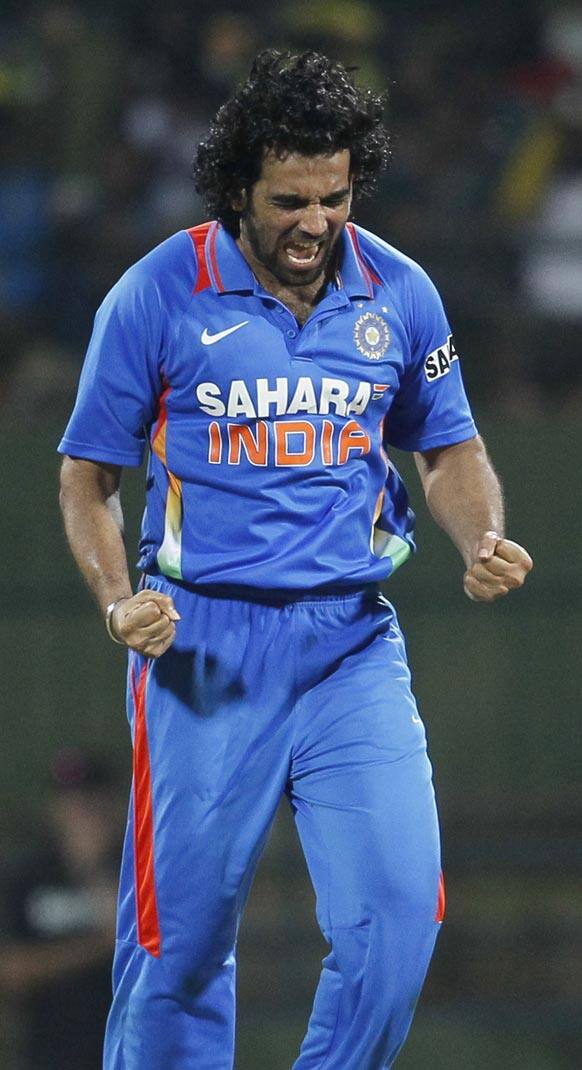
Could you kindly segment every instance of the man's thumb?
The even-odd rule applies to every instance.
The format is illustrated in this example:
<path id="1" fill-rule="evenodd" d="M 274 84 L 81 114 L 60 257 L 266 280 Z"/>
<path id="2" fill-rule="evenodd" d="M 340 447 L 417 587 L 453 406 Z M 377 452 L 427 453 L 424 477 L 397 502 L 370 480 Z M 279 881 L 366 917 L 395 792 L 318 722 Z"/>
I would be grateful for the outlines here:
<path id="1" fill-rule="evenodd" d="M 498 533 L 494 531 L 489 531 L 485 533 L 480 542 L 478 552 L 478 560 L 483 561 L 488 560 L 494 555 L 497 543 L 501 539 Z"/>

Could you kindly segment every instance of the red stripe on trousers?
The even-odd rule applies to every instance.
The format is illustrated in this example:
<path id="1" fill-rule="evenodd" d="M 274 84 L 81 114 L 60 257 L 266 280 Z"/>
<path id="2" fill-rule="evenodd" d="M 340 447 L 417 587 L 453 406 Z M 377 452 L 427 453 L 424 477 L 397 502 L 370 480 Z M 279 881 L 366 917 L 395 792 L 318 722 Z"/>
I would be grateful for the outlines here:
<path id="1" fill-rule="evenodd" d="M 437 906 L 435 918 L 435 922 L 440 923 L 443 921 L 445 914 L 445 908 L 446 902 L 444 878 L 443 874 L 441 871 L 439 879 Z"/>
<path id="2" fill-rule="evenodd" d="M 133 688 L 135 709 L 133 755 L 134 795 L 134 852 L 137 928 L 139 944 L 156 958 L 160 955 L 160 936 L 154 876 L 154 851 L 151 777 L 146 717 L 147 664 L 141 670 L 137 686 Z"/>

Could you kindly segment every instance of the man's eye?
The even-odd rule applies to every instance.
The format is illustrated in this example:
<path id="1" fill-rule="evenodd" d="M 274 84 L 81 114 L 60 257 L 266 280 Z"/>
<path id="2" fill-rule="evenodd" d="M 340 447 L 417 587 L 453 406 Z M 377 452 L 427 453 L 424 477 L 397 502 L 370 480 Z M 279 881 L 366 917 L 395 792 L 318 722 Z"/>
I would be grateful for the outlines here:
<path id="1" fill-rule="evenodd" d="M 303 202 L 295 201 L 291 202 L 281 201 L 272 201 L 274 206 L 282 210 L 295 211 L 307 207 Z M 343 195 L 332 198 L 325 198 L 320 202 L 322 207 L 339 207 L 345 203 L 347 199 L 347 195 Z"/>

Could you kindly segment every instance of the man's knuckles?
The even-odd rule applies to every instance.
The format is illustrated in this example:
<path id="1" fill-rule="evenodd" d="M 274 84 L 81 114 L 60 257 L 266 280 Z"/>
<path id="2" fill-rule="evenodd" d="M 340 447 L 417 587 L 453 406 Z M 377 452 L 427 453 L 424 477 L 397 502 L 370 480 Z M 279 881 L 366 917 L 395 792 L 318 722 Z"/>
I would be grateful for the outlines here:
<path id="1" fill-rule="evenodd" d="M 529 570 L 525 568 L 520 564 L 511 564 L 503 559 L 498 558 L 494 558 L 487 562 L 481 563 L 481 568 L 484 569 L 489 577 L 496 579 L 511 588 L 518 588 L 522 585 Z"/>
<path id="2" fill-rule="evenodd" d="M 533 560 L 527 551 L 520 545 L 510 540 L 505 539 L 500 541 L 496 548 L 496 555 L 505 561 L 518 566 L 528 572 L 533 568 Z"/>

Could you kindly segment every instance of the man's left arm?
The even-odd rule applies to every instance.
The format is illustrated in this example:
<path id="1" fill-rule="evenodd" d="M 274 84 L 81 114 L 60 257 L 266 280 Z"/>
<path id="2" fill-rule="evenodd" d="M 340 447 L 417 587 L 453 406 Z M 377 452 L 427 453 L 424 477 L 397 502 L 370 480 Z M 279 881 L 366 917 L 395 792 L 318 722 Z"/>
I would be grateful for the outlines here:
<path id="1" fill-rule="evenodd" d="M 437 523 L 445 530 L 457 547 L 465 563 L 464 591 L 472 600 L 490 602 L 516 588 L 521 587 L 534 564 L 524 547 L 505 538 L 503 495 L 499 481 L 489 459 L 482 438 L 478 436 L 463 442 L 415 453 L 415 459 L 430 512 Z"/>

